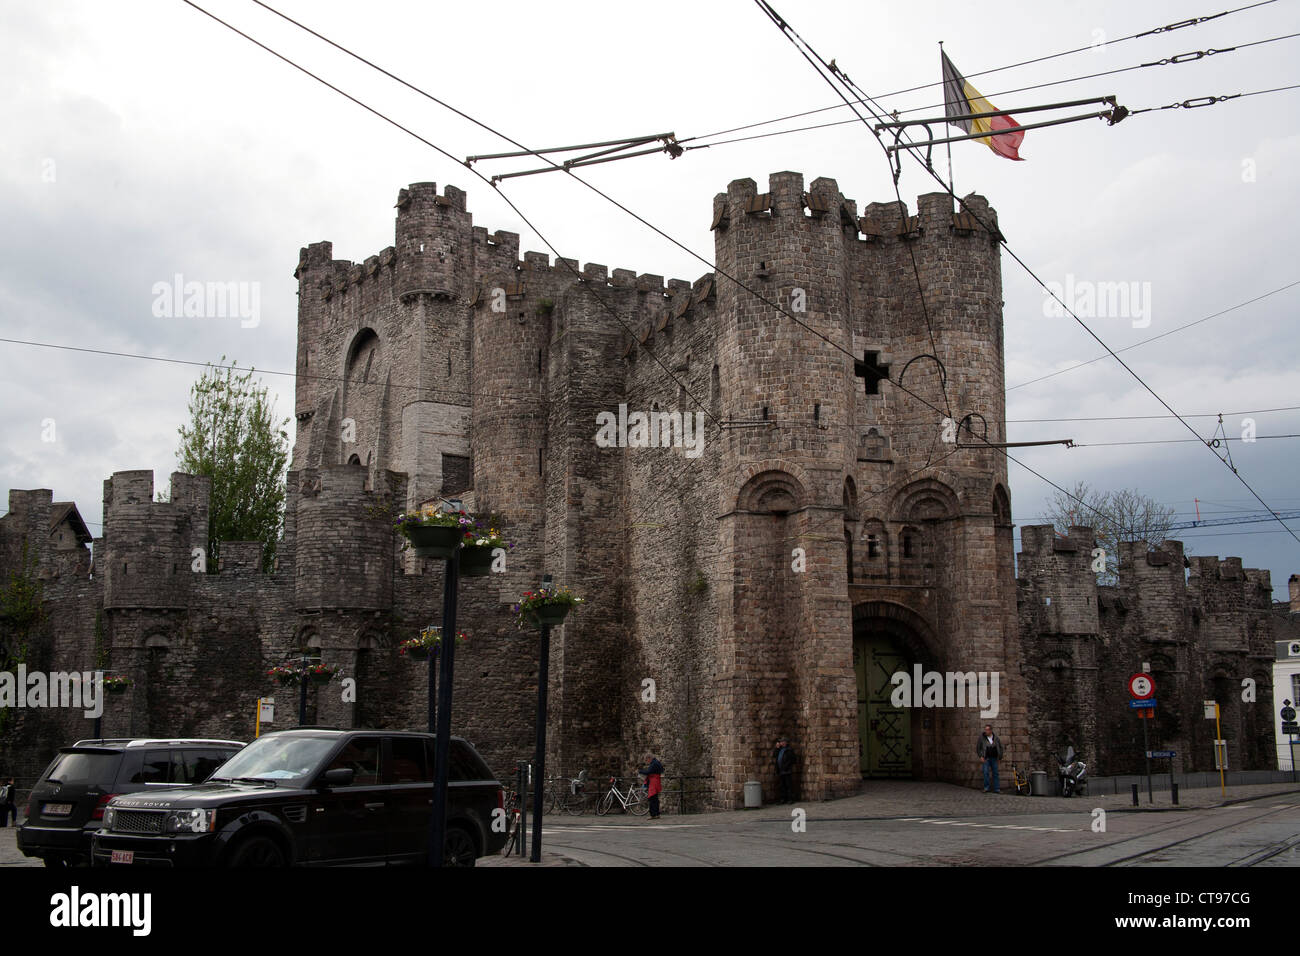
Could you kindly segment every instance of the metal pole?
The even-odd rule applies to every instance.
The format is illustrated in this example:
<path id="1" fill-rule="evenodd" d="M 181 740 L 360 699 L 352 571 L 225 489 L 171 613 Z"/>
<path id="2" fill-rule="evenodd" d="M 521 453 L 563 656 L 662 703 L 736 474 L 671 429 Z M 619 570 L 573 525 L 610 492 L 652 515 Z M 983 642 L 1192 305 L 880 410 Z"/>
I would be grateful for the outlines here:
<path id="1" fill-rule="evenodd" d="M 1216 700 L 1215 705 L 1216 735 L 1215 748 L 1218 759 L 1221 782 L 1221 796 L 1226 796 L 1226 790 L 1224 782 L 1224 765 L 1226 762 L 1226 742 L 1222 751 L 1219 750 L 1220 746 L 1219 742 L 1222 738 L 1220 718 L 1220 708 Z"/>
<path id="2" fill-rule="evenodd" d="M 1292 768 L 1292 779 L 1293 783 L 1297 782 L 1296 773 L 1295 750 L 1295 735 L 1290 733 L 1289 738 Z"/>
<path id="3" fill-rule="evenodd" d="M 952 200 L 951 206 L 954 213 L 956 212 L 956 200 L 955 191 L 953 183 L 953 168 L 952 159 L 951 142 L 946 144 L 947 148 L 947 160 L 949 176 L 949 190 Z M 941 73 L 942 75 L 943 47 L 944 41 L 940 40 L 939 43 L 941 54 Z"/>
<path id="4" fill-rule="evenodd" d="M 298 726 L 305 726 L 306 722 L 307 678 L 306 670 L 308 658 L 304 653 L 299 661 L 301 668 L 299 676 L 300 691 L 299 698 L 299 709 Z"/>
<path id="5" fill-rule="evenodd" d="M 459 569 L 459 547 L 451 558 L 447 559 L 444 580 L 444 595 L 440 687 L 438 693 L 433 802 L 431 815 L 427 858 L 429 867 L 441 867 L 443 863 L 447 782 L 448 782 L 451 713 Z"/>
<path id="6" fill-rule="evenodd" d="M 437 725 L 437 711 L 436 707 L 437 693 L 438 665 L 440 646 L 435 645 L 430 651 L 428 662 L 428 733 L 436 733 Z"/>
<path id="7" fill-rule="evenodd" d="M 542 784 L 544 780 L 549 654 L 549 637 L 551 624 L 543 624 L 541 628 L 538 679 L 538 709 L 536 733 L 534 791 L 534 828 L 530 861 L 539 864 L 541 857 L 542 820 L 544 794 Z"/>
<path id="8" fill-rule="evenodd" d="M 517 799 L 519 803 L 520 820 L 514 836 L 515 851 L 521 859 L 527 847 L 527 794 L 530 771 L 529 764 L 520 761 L 517 765 Z"/>
<path id="9" fill-rule="evenodd" d="M 1151 765 L 1150 749 L 1149 749 L 1147 725 L 1149 721 L 1146 718 L 1142 719 L 1146 772 L 1148 784 L 1148 791 L 1149 803 L 1153 803 Z"/>

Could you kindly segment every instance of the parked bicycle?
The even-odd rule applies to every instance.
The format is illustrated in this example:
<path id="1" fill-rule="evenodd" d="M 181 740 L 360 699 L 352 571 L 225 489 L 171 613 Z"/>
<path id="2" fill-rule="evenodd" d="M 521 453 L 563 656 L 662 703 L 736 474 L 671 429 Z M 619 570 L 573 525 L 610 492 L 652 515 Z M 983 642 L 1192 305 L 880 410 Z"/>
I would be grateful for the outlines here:
<path id="1" fill-rule="evenodd" d="M 604 815 L 610 812 L 616 800 L 623 810 L 641 816 L 649 812 L 649 806 L 644 786 L 634 783 L 630 785 L 626 793 L 620 790 L 618 778 L 609 777 L 610 789 L 604 793 L 597 804 L 596 811 L 598 815 Z"/>
<path id="2" fill-rule="evenodd" d="M 507 857 L 516 851 L 522 856 L 525 851 L 521 826 L 521 803 L 518 792 L 512 788 L 504 788 L 504 794 L 503 806 L 505 810 L 507 823 L 507 837 L 505 845 L 501 851 L 501 855 Z"/>

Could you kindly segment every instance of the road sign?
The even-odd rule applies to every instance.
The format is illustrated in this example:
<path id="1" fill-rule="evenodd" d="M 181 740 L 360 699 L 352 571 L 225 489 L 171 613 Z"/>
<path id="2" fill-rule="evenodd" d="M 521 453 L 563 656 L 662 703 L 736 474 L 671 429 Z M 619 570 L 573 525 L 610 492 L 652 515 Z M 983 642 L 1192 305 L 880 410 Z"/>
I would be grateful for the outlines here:
<path id="1" fill-rule="evenodd" d="M 1300 723 L 1292 722 L 1284 722 L 1282 725 L 1282 733 L 1289 735 L 1300 734 Z"/>
<path id="2" fill-rule="evenodd" d="M 1167 759 L 1176 756 L 1176 751 L 1158 750 L 1160 751 L 1147 751 L 1147 756 L 1154 759 Z"/>
<path id="3" fill-rule="evenodd" d="M 1158 702 L 1154 699 L 1132 699 L 1129 705 L 1131 709 L 1144 709 L 1155 708 Z"/>
<path id="4" fill-rule="evenodd" d="M 259 719 L 261 723 L 274 723 L 274 698 L 259 698 Z"/>
<path id="5" fill-rule="evenodd" d="M 1128 683 L 1128 687 L 1131 697 L 1139 699 L 1147 699 L 1153 697 L 1155 690 L 1154 682 L 1149 674 L 1140 673 L 1130 676 Z"/>
<path id="6" fill-rule="evenodd" d="M 1155 708 L 1144 708 L 1136 711 L 1136 714 L 1139 719 L 1154 719 L 1155 715 Z"/>
<path id="7" fill-rule="evenodd" d="M 1280 714 L 1284 722 L 1296 722 L 1296 710 L 1290 706 L 1286 706 L 1281 709 Z"/>
<path id="8" fill-rule="evenodd" d="M 1218 715 L 1218 707 L 1216 702 L 1212 700 L 1203 702 L 1205 708 L 1204 715 L 1205 719 L 1217 719 Z"/>
<path id="9" fill-rule="evenodd" d="M 1222 739 L 1215 739 L 1215 768 L 1219 770 L 1228 770 L 1227 741 Z"/>

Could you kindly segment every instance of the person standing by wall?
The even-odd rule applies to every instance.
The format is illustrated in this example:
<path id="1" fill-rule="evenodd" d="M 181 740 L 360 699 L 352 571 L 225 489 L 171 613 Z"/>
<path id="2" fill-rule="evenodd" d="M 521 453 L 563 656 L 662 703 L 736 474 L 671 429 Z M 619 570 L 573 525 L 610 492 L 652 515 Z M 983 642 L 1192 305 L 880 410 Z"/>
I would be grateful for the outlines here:
<path id="1" fill-rule="evenodd" d="M 796 755 L 787 738 L 783 737 L 778 740 L 774 756 L 776 768 L 780 782 L 781 794 L 781 802 L 787 804 L 794 802 L 793 791 L 793 775 L 796 762 Z"/>
<path id="2" fill-rule="evenodd" d="M 644 758 L 646 766 L 637 772 L 646 778 L 647 793 L 649 800 L 649 819 L 658 819 L 660 815 L 660 794 L 662 790 L 662 776 L 664 769 L 660 761 L 651 754 L 647 753 Z"/>
<path id="3" fill-rule="evenodd" d="M 983 771 L 984 793 L 990 792 L 990 778 L 993 793 L 1000 793 L 1000 785 L 998 767 L 998 762 L 1004 752 L 1000 740 L 993 730 L 992 725 L 986 724 L 983 733 L 979 738 L 977 744 L 977 754 L 981 760 Z"/>

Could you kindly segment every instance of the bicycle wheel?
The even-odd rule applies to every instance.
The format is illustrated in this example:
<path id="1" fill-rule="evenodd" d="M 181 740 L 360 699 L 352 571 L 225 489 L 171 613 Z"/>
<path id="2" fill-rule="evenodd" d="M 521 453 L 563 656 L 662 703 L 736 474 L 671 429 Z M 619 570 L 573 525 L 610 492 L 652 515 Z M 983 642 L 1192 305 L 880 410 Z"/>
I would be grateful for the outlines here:
<path id="1" fill-rule="evenodd" d="M 510 822 L 507 829 L 506 842 L 500 853 L 504 857 L 509 857 L 515 848 L 516 835 L 519 819 L 518 815 L 511 814 Z"/>
<path id="2" fill-rule="evenodd" d="M 609 813 L 614 801 L 614 794 L 612 788 L 601 797 L 596 806 L 596 813 L 603 816 Z"/>
<path id="3" fill-rule="evenodd" d="M 562 805 L 562 810 L 571 815 L 579 815 L 585 812 L 586 794 L 581 791 L 577 793 L 568 795 Z"/>
<path id="4" fill-rule="evenodd" d="M 633 789 L 629 795 L 627 806 L 627 810 L 636 815 L 643 816 L 648 813 L 649 809 L 648 799 L 642 789 L 638 787 Z"/>

